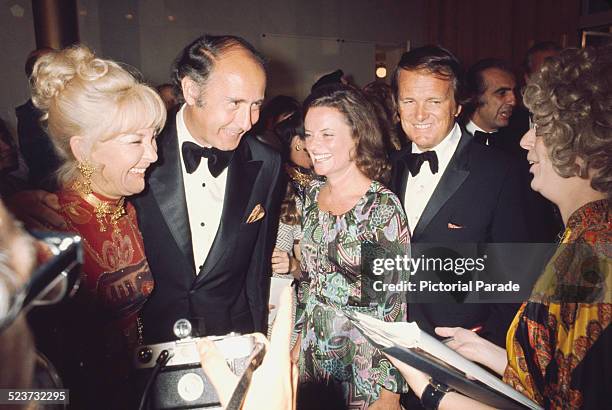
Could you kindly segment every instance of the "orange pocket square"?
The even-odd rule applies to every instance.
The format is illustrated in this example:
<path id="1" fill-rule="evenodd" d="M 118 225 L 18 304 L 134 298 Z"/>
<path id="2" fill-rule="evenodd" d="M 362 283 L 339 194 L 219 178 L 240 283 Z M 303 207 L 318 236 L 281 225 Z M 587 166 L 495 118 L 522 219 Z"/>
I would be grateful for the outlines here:
<path id="1" fill-rule="evenodd" d="M 449 222 L 447 226 L 449 230 L 450 229 L 462 229 L 465 227 L 463 226 L 454 224 Z"/>
<path id="2" fill-rule="evenodd" d="M 262 206 L 261 204 L 257 204 L 253 209 L 248 217 L 246 222 L 247 224 L 255 222 L 261 219 L 265 216 L 265 211 Z"/>

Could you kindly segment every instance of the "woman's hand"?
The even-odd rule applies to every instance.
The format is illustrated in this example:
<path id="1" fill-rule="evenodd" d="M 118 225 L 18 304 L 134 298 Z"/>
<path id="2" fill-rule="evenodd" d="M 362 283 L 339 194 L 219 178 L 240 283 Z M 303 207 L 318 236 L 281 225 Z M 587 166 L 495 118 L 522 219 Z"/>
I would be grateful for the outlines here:
<path id="1" fill-rule="evenodd" d="M 273 252 L 271 260 L 273 273 L 280 274 L 287 274 L 290 270 L 290 257 L 288 253 L 277 248 L 275 248 Z"/>
<path id="2" fill-rule="evenodd" d="M 507 356 L 505 350 L 481 337 L 475 332 L 467 329 L 456 327 L 436 327 L 435 332 L 440 336 L 452 338 L 446 345 L 468 359 L 486 366 L 500 375 L 503 375 L 507 364 Z"/>
<path id="3" fill-rule="evenodd" d="M 429 383 L 430 377 L 424 373 L 390 356 L 386 355 L 387 357 L 400 372 L 405 379 L 416 396 L 420 399 L 426 387 Z M 476 410 L 493 409 L 485 405 L 461 394 L 456 392 L 451 392 L 444 395 L 439 405 L 438 409 L 443 410 Z"/>
<path id="4" fill-rule="evenodd" d="M 478 346 L 482 349 L 494 348 L 505 352 L 504 350 L 481 338 L 474 332 L 461 328 L 436 328 L 436 333 L 442 336 L 455 337 L 455 340 L 447 343 L 449 347 L 456 346 L 463 346 L 463 350 L 471 352 Z M 429 383 L 430 377 L 424 373 L 386 354 L 385 355 L 400 372 L 416 396 L 420 399 L 426 387 Z M 444 395 L 438 407 L 441 410 L 469 410 L 492 409 L 483 404 L 461 394 L 456 392 L 451 392 Z M 471 335 L 463 332 L 473 333 Z M 500 354 L 497 350 L 495 354 Z M 478 339 L 482 340 L 477 342 Z"/>
<path id="5" fill-rule="evenodd" d="M 288 410 L 295 409 L 295 404 L 298 376 L 297 366 L 290 361 L 290 340 L 293 327 L 292 318 L 292 289 L 289 287 L 282 292 L 280 307 L 273 328 L 271 342 L 261 365 L 253 374 L 250 387 L 247 392 L 242 409 L 247 410 L 269 409 L 274 410 Z M 237 376 L 229 370 L 224 358 L 213 343 L 207 339 L 202 339 L 198 343 L 202 367 L 218 394 L 221 404 L 225 407 L 230 399 L 238 380 Z M 257 341 L 268 345 L 267 341 L 263 335 L 255 334 Z"/>

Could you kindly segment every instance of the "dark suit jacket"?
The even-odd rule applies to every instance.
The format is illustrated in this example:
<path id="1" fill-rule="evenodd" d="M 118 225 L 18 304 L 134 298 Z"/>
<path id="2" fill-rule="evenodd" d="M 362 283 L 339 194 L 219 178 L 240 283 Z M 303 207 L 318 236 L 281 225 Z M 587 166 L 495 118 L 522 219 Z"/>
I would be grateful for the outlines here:
<path id="1" fill-rule="evenodd" d="M 20 151 L 28 167 L 28 178 L 33 187 L 45 189 L 52 192 L 57 189 L 53 176 L 55 172 L 61 164 L 60 158 L 56 151 L 52 142 L 40 123 L 40 119 L 42 112 L 35 107 L 31 99 L 22 105 L 16 108 L 18 138 Z"/>
<path id="2" fill-rule="evenodd" d="M 455 152 L 416 226 L 412 228 L 412 241 L 423 243 L 467 243 L 526 242 L 528 237 L 525 219 L 525 211 L 522 207 L 522 192 L 516 160 L 500 151 L 475 143 L 472 136 L 462 129 L 462 136 Z M 431 335 L 435 326 L 459 326 L 468 328 L 484 324 L 483 336 L 501 346 L 505 346 L 505 334 L 518 306 L 511 304 L 468 304 L 456 305 L 434 304 L 411 304 L 408 309 L 409 320 L 415 321 Z M 402 150 L 392 157 L 393 165 L 392 188 L 403 203 L 408 175 L 406 164 L 401 160 Z M 449 229 L 449 223 L 463 228 Z M 404 150 L 411 150 L 410 144 Z"/>
<path id="3" fill-rule="evenodd" d="M 137 209 L 140 230 L 143 235 L 146 255 L 155 280 L 155 287 L 142 312 L 145 341 L 149 343 L 174 340 L 173 325 L 180 318 L 188 318 L 201 335 L 222 335 L 234 331 L 242 333 L 265 330 L 267 323 L 270 263 L 278 222 L 278 212 L 282 190 L 279 182 L 281 171 L 280 155 L 251 136 L 244 136 L 229 165 L 223 210 L 217 234 L 203 267 L 198 273 L 194 267 L 192 244 L 180 160 L 175 115 L 171 113 L 165 129 L 158 138 L 159 158 L 149 176 L 147 189 L 132 201 Z M 265 217 L 254 223 L 245 222 L 258 203 L 265 209 Z"/>
<path id="4" fill-rule="evenodd" d="M 530 166 L 527 160 L 527 151 L 520 146 L 521 137 L 529 130 L 529 112 L 524 108 L 516 107 L 510 121 L 510 125 L 500 129 L 494 140 L 493 147 L 503 151 L 518 160 L 518 165 L 521 172 L 521 185 L 524 192 L 523 197 L 524 201 L 523 208 L 527 210 L 526 219 L 529 232 L 529 241 L 537 243 L 554 243 L 557 236 L 564 228 L 556 206 L 537 192 L 532 190 L 530 184 L 533 177 L 529 171 Z"/>

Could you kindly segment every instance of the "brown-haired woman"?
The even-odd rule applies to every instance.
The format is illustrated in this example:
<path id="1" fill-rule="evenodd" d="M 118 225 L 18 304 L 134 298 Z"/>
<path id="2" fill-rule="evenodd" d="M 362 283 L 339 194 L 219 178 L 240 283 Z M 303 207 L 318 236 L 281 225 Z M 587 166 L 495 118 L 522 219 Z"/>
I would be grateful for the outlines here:
<path id="1" fill-rule="evenodd" d="M 302 325 L 299 363 L 301 383 L 305 386 L 300 401 L 311 402 L 318 408 L 342 408 L 361 409 L 370 408 L 399 409 L 399 394 L 405 387 L 403 380 L 384 356 L 368 342 L 341 312 L 356 310 L 387 321 L 403 321 L 406 316 L 405 296 L 399 292 L 381 291 L 371 294 L 366 287 L 369 277 L 362 265 L 363 243 L 396 254 L 407 254 L 409 245 L 409 232 L 405 216 L 397 197 L 380 182 L 386 180 L 389 168 L 380 129 L 372 107 L 360 90 L 344 85 L 334 85 L 316 89 L 305 101 L 305 144 L 317 174 L 325 177 L 325 181 L 314 180 L 306 193 L 304 207 L 301 269 L 308 275 L 308 288 L 302 299 L 297 322 Z M 376 279 L 386 283 L 402 281 L 401 273 L 393 271 Z"/>
<path id="2" fill-rule="evenodd" d="M 397 110 L 397 106 L 392 87 L 386 83 L 381 81 L 374 81 L 363 87 L 364 93 L 372 104 L 378 117 L 386 148 L 389 155 L 396 151 L 401 150 L 402 146 L 400 137 L 401 133 L 401 126 Z"/>

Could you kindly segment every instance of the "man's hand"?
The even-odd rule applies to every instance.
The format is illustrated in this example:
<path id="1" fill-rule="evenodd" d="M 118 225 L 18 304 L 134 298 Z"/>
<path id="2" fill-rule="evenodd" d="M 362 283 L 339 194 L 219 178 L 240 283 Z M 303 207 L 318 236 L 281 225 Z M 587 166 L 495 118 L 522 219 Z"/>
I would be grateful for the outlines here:
<path id="1" fill-rule="evenodd" d="M 290 360 L 290 342 L 293 325 L 292 320 L 292 289 L 289 287 L 283 291 L 279 309 L 272 332 L 272 339 L 261 366 L 254 373 L 242 409 L 247 410 L 256 410 L 261 409 L 280 410 L 295 409 L 298 372 L 296 367 Z M 214 344 L 209 339 L 202 339 L 198 344 L 202 366 L 205 373 L 217 391 L 221 404 L 225 407 L 229 401 L 238 380 L 237 376 L 230 371 L 223 357 Z M 263 335 L 255 334 L 257 341 L 268 345 L 267 341 Z"/>
<path id="2" fill-rule="evenodd" d="M 271 260 L 273 273 L 280 274 L 287 274 L 290 270 L 290 258 L 288 253 L 281 250 L 276 247 L 273 252 Z"/>
<path id="3" fill-rule="evenodd" d="M 27 228 L 41 230 L 62 230 L 66 229 L 66 224 L 59 212 L 60 208 L 57 195 L 41 190 L 36 190 L 32 191 L 22 191 L 12 196 L 7 202 L 7 206 L 15 216 L 23 222 Z"/>

